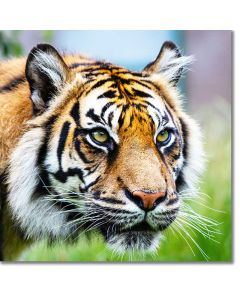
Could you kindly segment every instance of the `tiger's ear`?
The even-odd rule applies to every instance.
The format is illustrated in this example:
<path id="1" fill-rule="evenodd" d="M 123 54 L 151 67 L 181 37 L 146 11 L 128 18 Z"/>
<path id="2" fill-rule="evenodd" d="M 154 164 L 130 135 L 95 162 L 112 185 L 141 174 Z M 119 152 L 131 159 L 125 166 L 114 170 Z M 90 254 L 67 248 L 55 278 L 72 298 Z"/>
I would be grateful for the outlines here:
<path id="1" fill-rule="evenodd" d="M 143 70 L 143 72 L 149 75 L 158 74 L 162 74 L 165 79 L 170 82 L 175 86 L 178 82 L 182 74 L 193 61 L 193 56 L 182 56 L 180 51 L 174 43 L 170 41 L 166 41 L 162 46 L 160 51 L 156 59 L 152 62 L 147 65 Z"/>
<path id="2" fill-rule="evenodd" d="M 50 100 L 56 95 L 57 95 L 63 86 L 67 79 L 68 74 L 69 70 L 67 66 L 60 55 L 55 48 L 50 45 L 46 44 L 39 44 L 31 50 L 27 59 L 25 74 L 26 72 L 26 77 L 29 83 L 31 94 L 31 98 L 33 102 L 35 112 L 41 112 L 45 110 L 49 105 Z"/>

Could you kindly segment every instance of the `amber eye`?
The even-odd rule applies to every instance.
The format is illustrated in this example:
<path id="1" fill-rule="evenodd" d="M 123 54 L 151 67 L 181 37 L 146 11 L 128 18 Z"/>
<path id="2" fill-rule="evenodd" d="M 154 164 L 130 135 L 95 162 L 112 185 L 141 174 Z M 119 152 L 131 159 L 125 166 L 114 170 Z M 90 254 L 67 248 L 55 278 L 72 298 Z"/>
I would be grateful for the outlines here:
<path id="1" fill-rule="evenodd" d="M 101 144 L 105 143 L 109 140 L 109 136 L 107 132 L 106 131 L 101 129 L 97 129 L 97 130 L 92 131 L 90 135 L 93 140 L 94 141 Z"/>
<path id="2" fill-rule="evenodd" d="M 167 143 L 170 137 L 170 133 L 169 130 L 165 129 L 166 130 L 162 130 L 161 133 L 160 131 L 156 138 L 157 142 L 162 143 Z"/>

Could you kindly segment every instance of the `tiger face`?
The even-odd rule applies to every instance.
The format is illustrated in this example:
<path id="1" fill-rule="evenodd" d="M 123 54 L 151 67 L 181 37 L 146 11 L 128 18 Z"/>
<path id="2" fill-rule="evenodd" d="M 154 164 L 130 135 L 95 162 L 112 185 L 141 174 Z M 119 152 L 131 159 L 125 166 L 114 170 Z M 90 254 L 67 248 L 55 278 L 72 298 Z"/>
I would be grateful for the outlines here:
<path id="1" fill-rule="evenodd" d="M 30 52 L 26 65 L 26 77 L 29 83 L 34 115 L 26 132 L 20 140 L 11 158 L 9 177 L 9 201 L 14 215 L 26 236 L 38 239 L 44 237 L 55 239 L 75 238 L 82 232 L 95 229 L 102 233 L 109 245 L 117 251 L 137 250 L 156 250 L 163 232 L 177 217 L 181 201 L 178 193 L 187 186 L 193 188 L 196 177 L 202 166 L 202 151 L 199 127 L 183 111 L 176 85 L 184 68 L 190 63 L 191 58 L 183 57 L 173 43 L 165 42 L 156 60 L 151 63 L 141 72 L 132 72 L 125 69 L 108 63 L 91 61 L 85 62 L 80 60 L 71 65 L 67 64 L 54 48 L 49 45 L 39 45 Z"/>

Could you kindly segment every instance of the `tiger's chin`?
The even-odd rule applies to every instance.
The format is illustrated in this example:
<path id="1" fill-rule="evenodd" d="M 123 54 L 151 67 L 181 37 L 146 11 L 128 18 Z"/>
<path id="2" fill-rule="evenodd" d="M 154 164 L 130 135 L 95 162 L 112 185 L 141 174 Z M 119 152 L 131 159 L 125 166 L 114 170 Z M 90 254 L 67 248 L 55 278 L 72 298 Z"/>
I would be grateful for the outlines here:
<path id="1" fill-rule="evenodd" d="M 123 253 L 132 251 L 151 252 L 151 253 L 156 252 L 157 248 L 159 247 L 160 241 L 162 237 L 162 233 L 160 232 L 146 231 L 126 231 L 128 232 L 119 233 L 109 237 L 107 240 L 107 243 L 110 249 L 117 253 Z"/>

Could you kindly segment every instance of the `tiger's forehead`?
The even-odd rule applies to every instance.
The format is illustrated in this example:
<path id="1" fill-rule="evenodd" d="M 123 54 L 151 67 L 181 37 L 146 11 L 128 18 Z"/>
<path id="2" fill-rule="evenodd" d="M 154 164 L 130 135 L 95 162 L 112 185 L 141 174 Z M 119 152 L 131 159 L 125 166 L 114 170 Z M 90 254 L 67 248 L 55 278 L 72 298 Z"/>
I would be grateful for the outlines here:
<path id="1" fill-rule="evenodd" d="M 89 128 L 98 126 L 103 127 L 107 127 L 112 131 L 116 133 L 122 129 L 126 130 L 130 128 L 134 130 L 138 128 L 154 131 L 157 128 L 170 119 L 167 112 L 164 99 L 156 92 L 151 84 L 151 82 L 143 78 L 131 75 L 131 72 L 120 76 L 106 74 L 92 84 L 81 99 L 81 118 L 81 125 L 85 128 Z"/>

